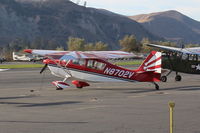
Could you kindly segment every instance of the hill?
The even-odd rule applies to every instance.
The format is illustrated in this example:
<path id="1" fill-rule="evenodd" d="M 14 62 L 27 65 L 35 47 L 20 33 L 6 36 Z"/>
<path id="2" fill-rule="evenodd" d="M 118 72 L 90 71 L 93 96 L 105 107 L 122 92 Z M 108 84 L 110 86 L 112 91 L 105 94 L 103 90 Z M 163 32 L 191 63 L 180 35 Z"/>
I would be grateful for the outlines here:
<path id="1" fill-rule="evenodd" d="M 200 22 L 197 21 L 184 15 L 179 12 L 173 10 L 169 10 L 171 11 L 160 12 L 148 14 L 144 14 L 128 17 L 140 23 L 153 34 L 158 35 L 165 38 L 165 39 L 175 41 L 179 41 L 187 43 L 199 43 L 200 45 Z"/>
<path id="2" fill-rule="evenodd" d="M 38 38 L 42 38 L 47 40 L 51 40 L 55 41 L 59 44 L 65 45 L 66 40 L 70 36 L 84 38 L 89 42 L 101 41 L 109 44 L 110 49 L 119 49 L 118 40 L 122 38 L 128 34 L 135 34 L 135 35 L 139 41 L 144 37 L 148 37 L 152 40 L 156 40 L 160 39 L 160 38 L 152 34 L 137 22 L 130 19 L 128 17 L 113 13 L 105 10 L 85 7 L 77 5 L 67 0 L 46 0 L 40 1 L 36 0 L 0 0 L 0 45 L 6 44 L 17 38 L 28 39 L 26 40 L 32 41 Z"/>

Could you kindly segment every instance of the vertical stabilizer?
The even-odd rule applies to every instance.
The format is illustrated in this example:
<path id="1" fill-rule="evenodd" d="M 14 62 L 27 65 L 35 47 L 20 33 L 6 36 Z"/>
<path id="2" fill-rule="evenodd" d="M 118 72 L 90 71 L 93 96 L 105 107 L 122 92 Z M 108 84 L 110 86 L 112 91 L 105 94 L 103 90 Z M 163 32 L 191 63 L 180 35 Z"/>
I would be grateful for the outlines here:
<path id="1" fill-rule="evenodd" d="M 152 51 L 144 61 L 138 69 L 138 71 L 149 72 L 161 73 L 161 56 L 162 56 L 161 52 L 153 51 Z"/>

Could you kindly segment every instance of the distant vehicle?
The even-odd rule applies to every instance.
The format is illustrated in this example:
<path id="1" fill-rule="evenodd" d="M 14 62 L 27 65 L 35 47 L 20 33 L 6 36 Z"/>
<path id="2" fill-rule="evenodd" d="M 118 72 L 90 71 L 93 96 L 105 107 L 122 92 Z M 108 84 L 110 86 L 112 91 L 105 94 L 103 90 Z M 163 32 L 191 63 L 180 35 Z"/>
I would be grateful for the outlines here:
<path id="1" fill-rule="evenodd" d="M 13 52 L 13 60 L 16 61 L 34 61 L 32 62 L 38 61 L 43 59 L 43 57 L 37 55 L 27 54 L 28 53 L 24 54 L 19 52 Z"/>

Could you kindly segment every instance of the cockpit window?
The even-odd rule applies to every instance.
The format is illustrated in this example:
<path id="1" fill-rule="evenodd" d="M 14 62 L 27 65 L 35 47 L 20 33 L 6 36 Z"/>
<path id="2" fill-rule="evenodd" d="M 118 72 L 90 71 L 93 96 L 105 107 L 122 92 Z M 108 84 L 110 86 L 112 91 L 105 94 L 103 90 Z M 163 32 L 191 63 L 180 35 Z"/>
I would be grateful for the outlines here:
<path id="1" fill-rule="evenodd" d="M 103 70 L 105 67 L 107 65 L 101 62 L 95 61 L 94 65 L 97 70 Z"/>
<path id="2" fill-rule="evenodd" d="M 193 60 L 193 55 L 189 55 L 189 60 Z"/>
<path id="3" fill-rule="evenodd" d="M 198 60 L 198 55 L 194 54 L 196 55 L 193 55 L 193 60 L 196 61 Z"/>
<path id="4" fill-rule="evenodd" d="M 99 70 L 103 70 L 105 68 L 106 64 L 98 61 L 92 60 L 88 60 L 87 65 L 88 68 Z"/>
<path id="5" fill-rule="evenodd" d="M 75 59 L 71 61 L 73 62 L 72 63 L 77 65 L 84 66 L 85 64 L 85 59 Z"/>
<path id="6" fill-rule="evenodd" d="M 94 70 L 94 61 L 92 60 L 88 60 L 87 65 L 88 68 L 93 68 Z"/>
<path id="7" fill-rule="evenodd" d="M 185 60 L 188 58 L 188 54 L 182 54 L 182 59 Z"/>

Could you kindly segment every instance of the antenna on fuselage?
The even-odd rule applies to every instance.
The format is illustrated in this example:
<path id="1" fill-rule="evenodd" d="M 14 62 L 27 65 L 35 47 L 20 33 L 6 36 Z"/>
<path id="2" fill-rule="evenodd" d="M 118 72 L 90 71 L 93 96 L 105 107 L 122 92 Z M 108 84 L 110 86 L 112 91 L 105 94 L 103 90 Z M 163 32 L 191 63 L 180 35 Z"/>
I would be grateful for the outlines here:
<path id="1" fill-rule="evenodd" d="M 84 1 L 84 7 L 86 7 L 87 3 L 88 2 Z"/>
<path id="2" fill-rule="evenodd" d="M 76 4 L 79 5 L 80 1 L 81 0 L 77 0 Z"/>
<path id="3" fill-rule="evenodd" d="M 185 47 L 184 43 L 183 45 L 182 43 L 181 48 L 184 49 Z"/>

